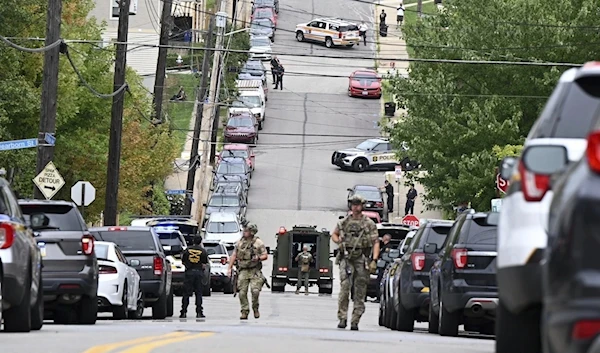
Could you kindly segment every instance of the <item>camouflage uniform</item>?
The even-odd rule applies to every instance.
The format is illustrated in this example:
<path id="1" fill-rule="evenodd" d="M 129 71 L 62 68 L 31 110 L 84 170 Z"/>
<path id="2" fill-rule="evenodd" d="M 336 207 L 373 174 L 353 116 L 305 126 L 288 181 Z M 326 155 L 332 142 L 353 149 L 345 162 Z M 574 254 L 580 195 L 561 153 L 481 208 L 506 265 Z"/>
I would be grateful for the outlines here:
<path id="1" fill-rule="evenodd" d="M 266 248 L 262 240 L 255 236 L 257 229 L 253 224 L 248 227 L 253 237 L 248 239 L 243 238 L 238 241 L 235 246 L 239 272 L 238 277 L 237 287 L 239 291 L 239 298 L 241 306 L 242 319 L 247 318 L 249 312 L 248 289 L 250 288 L 252 299 L 252 306 L 255 318 L 259 318 L 259 295 L 265 280 L 262 273 L 262 261 L 252 261 L 253 256 L 260 256 L 267 253 Z"/>
<path id="2" fill-rule="evenodd" d="M 358 325 L 361 317 L 365 311 L 365 303 L 369 274 L 367 259 L 371 251 L 374 241 L 378 241 L 378 232 L 375 223 L 368 217 L 364 215 L 359 219 L 355 219 L 350 215 L 339 222 L 337 226 L 340 232 L 344 236 L 343 247 L 347 252 L 343 255 L 344 249 L 340 248 L 336 262 L 339 263 L 340 271 L 341 288 L 338 301 L 338 319 L 342 322 L 347 320 L 350 293 L 352 289 L 351 276 L 353 277 L 354 285 L 353 300 L 354 304 L 351 321 L 351 325 Z"/>
<path id="3" fill-rule="evenodd" d="M 304 251 L 297 255 L 296 260 L 299 266 L 298 275 L 298 280 L 297 285 L 296 294 L 299 294 L 300 289 L 304 284 L 305 288 L 305 294 L 308 295 L 309 293 L 309 284 L 310 268 L 310 264 L 313 260 L 312 254 Z"/>

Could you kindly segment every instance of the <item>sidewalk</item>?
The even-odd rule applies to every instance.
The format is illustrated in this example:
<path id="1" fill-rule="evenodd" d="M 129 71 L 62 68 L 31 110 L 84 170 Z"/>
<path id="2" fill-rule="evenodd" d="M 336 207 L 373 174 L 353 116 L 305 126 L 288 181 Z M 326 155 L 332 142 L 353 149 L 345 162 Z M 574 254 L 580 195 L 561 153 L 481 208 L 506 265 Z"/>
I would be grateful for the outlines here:
<path id="1" fill-rule="evenodd" d="M 388 31 L 386 38 L 378 35 L 377 58 L 377 71 L 383 77 L 397 74 L 408 77 L 409 62 L 401 60 L 409 58 L 405 41 L 401 36 L 401 29 L 396 29 L 396 8 L 399 4 L 401 0 L 380 0 L 378 5 L 375 6 L 375 18 L 378 24 L 380 12 L 384 9 L 387 15 Z M 395 194 L 394 217 L 390 217 L 390 222 L 399 223 L 403 217 L 406 197 L 409 187 L 404 184 L 404 180 L 401 179 L 399 183 L 394 179 L 394 172 L 388 172 L 384 174 L 386 179 L 393 185 Z M 420 219 L 441 219 L 442 215 L 440 211 L 436 211 L 426 210 L 423 200 L 424 188 L 419 183 L 414 186 L 418 193 L 414 209 L 415 215 Z M 405 110 L 399 109 L 395 112 L 394 117 L 388 117 L 392 125 L 405 114 Z M 416 9 L 417 3 L 406 4 L 404 9 Z M 384 100 L 380 100 L 382 105 L 381 110 L 383 116 Z M 424 0 L 422 4 L 434 2 L 432 0 Z"/>

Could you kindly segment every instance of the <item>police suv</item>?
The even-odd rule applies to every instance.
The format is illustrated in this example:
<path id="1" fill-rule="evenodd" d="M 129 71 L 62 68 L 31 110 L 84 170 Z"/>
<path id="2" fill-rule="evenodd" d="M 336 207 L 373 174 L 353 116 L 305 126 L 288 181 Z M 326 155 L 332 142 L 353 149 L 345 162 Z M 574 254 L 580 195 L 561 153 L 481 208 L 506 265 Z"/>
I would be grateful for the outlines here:
<path id="1" fill-rule="evenodd" d="M 378 138 L 374 139 L 369 139 L 361 143 L 355 147 L 334 152 L 331 158 L 331 163 L 338 166 L 343 170 L 352 170 L 358 172 L 362 172 L 371 169 L 394 170 L 396 165 L 401 165 L 403 171 L 409 171 L 419 167 L 419 163 L 415 161 L 411 161 L 408 157 L 399 160 L 397 152 L 393 150 L 389 139 L 385 138 Z M 402 148 L 403 152 L 407 151 L 408 147 L 403 143 Z"/>

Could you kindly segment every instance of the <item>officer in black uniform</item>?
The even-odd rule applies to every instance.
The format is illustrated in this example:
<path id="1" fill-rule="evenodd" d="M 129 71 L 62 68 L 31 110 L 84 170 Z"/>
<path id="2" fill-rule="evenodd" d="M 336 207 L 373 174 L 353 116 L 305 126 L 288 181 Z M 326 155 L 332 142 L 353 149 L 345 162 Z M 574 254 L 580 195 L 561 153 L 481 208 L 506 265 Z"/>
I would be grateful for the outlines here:
<path id="1" fill-rule="evenodd" d="M 196 300 L 196 318 L 204 318 L 202 303 L 202 293 L 203 289 L 202 278 L 204 274 L 203 268 L 208 264 L 208 256 L 205 250 L 201 245 L 202 239 L 199 235 L 193 238 L 193 245 L 187 248 L 183 253 L 182 258 L 182 262 L 186 268 L 184 282 L 184 291 L 182 301 L 182 306 L 180 318 L 186 318 L 187 310 L 189 303 L 189 299 L 192 294 L 195 294 Z"/>
<path id="2" fill-rule="evenodd" d="M 387 252 L 389 252 L 392 248 L 393 250 L 393 245 L 391 242 L 391 235 L 389 234 L 385 234 L 382 239 L 380 243 L 380 248 L 379 259 L 382 259 L 382 255 Z M 382 279 L 384 272 L 384 268 L 378 268 L 377 271 L 377 292 L 378 294 L 376 299 L 374 301 L 379 304 L 381 295 L 380 291 L 380 287 L 379 285 Z"/>

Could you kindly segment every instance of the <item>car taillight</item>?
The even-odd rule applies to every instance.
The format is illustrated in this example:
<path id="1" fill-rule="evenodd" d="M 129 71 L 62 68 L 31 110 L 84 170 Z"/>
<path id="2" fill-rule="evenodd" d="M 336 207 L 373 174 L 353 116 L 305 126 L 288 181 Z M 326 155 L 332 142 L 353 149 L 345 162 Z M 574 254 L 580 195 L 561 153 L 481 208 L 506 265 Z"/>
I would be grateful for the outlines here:
<path id="1" fill-rule="evenodd" d="M 281 272 L 287 272 L 288 268 L 286 267 L 280 267 L 277 269 Z"/>
<path id="2" fill-rule="evenodd" d="M 163 262 L 161 258 L 155 255 L 153 265 L 154 275 L 161 275 L 163 271 Z"/>
<path id="3" fill-rule="evenodd" d="M 99 268 L 99 274 L 115 274 L 117 273 L 117 269 L 115 267 L 103 265 L 100 265 Z"/>
<path id="4" fill-rule="evenodd" d="M 383 202 L 376 202 L 375 205 L 377 207 L 383 207 Z"/>
<path id="5" fill-rule="evenodd" d="M 338 34 L 338 38 L 340 38 L 341 39 L 343 35 L 342 36 L 342 32 L 339 32 Z"/>
<path id="6" fill-rule="evenodd" d="M 588 137 L 588 143 L 586 153 L 589 166 L 594 172 L 600 173 L 600 129 L 599 131 L 595 131 L 591 133 Z"/>
<path id="7" fill-rule="evenodd" d="M 524 164 L 521 160 L 519 163 L 519 172 L 521 176 L 521 182 L 523 194 L 526 201 L 533 202 L 541 201 L 545 194 L 550 188 L 550 176 L 536 174 L 529 171 L 525 168 Z"/>
<path id="8" fill-rule="evenodd" d="M 94 252 L 94 238 L 90 235 L 85 233 L 81 240 L 82 252 L 86 255 L 92 255 Z"/>
<path id="9" fill-rule="evenodd" d="M 585 321 L 580 321 L 576 323 L 573 327 L 572 334 L 572 339 L 582 340 L 589 339 L 594 337 L 600 333 L 600 320 L 583 320 Z"/>
<path id="10" fill-rule="evenodd" d="M 329 269 L 327 268 L 320 268 L 319 271 L 321 273 L 328 273 L 329 271 Z"/>
<path id="11" fill-rule="evenodd" d="M 453 249 L 451 254 L 455 268 L 460 269 L 462 269 L 466 267 L 467 263 L 467 258 L 468 258 L 466 249 L 460 249 L 456 248 L 458 249 Z"/>
<path id="12" fill-rule="evenodd" d="M 425 265 L 425 254 L 423 253 L 412 253 L 411 258 L 412 263 L 414 272 L 415 271 L 421 271 L 424 269 Z"/>
<path id="13" fill-rule="evenodd" d="M 220 261 L 222 265 L 223 265 L 227 264 L 227 257 L 221 257 Z"/>
<path id="14" fill-rule="evenodd" d="M 13 245 L 15 232 L 12 225 L 8 223 L 1 223 L 0 226 L 0 249 L 4 249 L 8 248 Z"/>
<path id="15" fill-rule="evenodd" d="M 109 226 L 108 231 L 126 231 L 127 229 L 127 227 L 110 227 Z"/>

